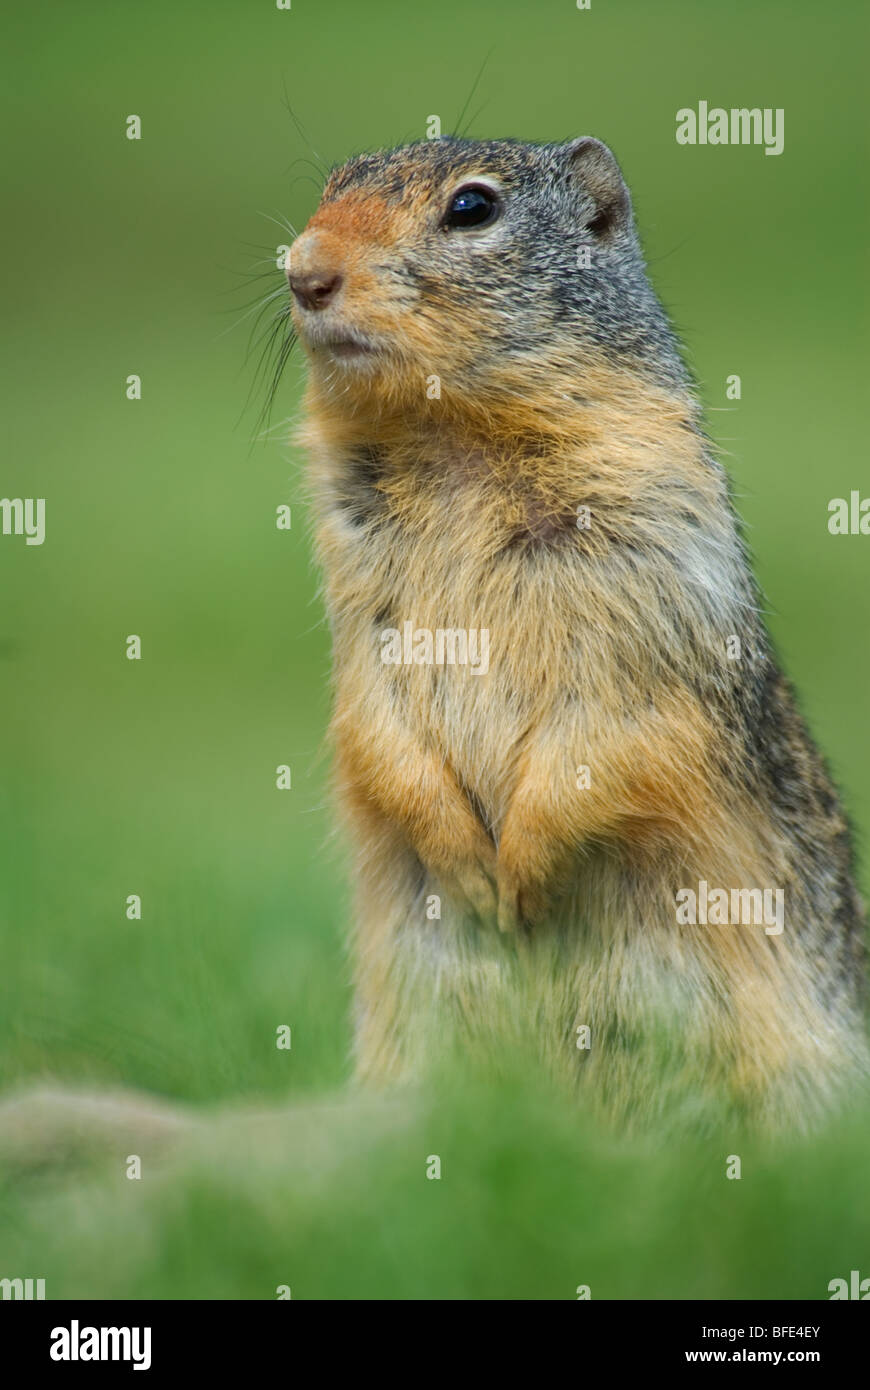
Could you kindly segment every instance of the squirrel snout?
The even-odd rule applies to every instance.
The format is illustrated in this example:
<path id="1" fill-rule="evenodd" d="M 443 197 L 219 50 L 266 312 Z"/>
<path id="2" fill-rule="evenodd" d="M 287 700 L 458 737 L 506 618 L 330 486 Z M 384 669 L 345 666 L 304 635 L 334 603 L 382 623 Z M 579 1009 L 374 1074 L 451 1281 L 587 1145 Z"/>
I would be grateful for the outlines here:
<path id="1" fill-rule="evenodd" d="M 324 309 L 336 296 L 343 283 L 343 276 L 335 270 L 316 270 L 305 273 L 298 273 L 292 270 L 288 274 L 288 281 L 293 294 L 302 309 L 312 311 Z"/>

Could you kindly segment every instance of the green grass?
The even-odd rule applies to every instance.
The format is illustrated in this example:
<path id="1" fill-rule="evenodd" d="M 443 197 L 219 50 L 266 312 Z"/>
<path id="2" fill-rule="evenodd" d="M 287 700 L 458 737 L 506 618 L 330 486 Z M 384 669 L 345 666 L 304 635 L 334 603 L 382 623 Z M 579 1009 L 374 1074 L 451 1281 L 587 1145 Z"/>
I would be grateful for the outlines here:
<path id="1" fill-rule="evenodd" d="M 832 26 L 812 3 L 607 5 L 445 2 L 397 24 L 395 6 L 298 1 L 290 12 L 221 2 L 175 7 L 162 0 L 143 9 L 96 3 L 11 16 L 2 99 L 9 144 L 5 185 L 2 495 L 47 498 L 47 542 L 40 549 L 0 536 L 0 650 L 3 745 L 0 810 L 0 1088 L 51 1078 L 87 1085 L 130 1085 L 205 1108 L 265 1104 L 275 1116 L 262 1145 L 247 1144 L 242 1122 L 130 1183 L 120 1161 L 5 1175 L 0 1212 L 0 1276 L 45 1276 L 50 1296 L 271 1297 L 282 1282 L 298 1297 L 571 1297 L 582 1282 L 598 1297 L 825 1297 L 828 1280 L 857 1267 L 870 1276 L 866 1110 L 809 1139 L 766 1146 L 737 1134 L 625 1137 L 567 1106 L 524 1071 L 494 1084 L 462 1070 L 426 1095 L 385 1108 L 347 1093 L 349 1033 L 348 898 L 341 846 L 332 839 L 327 790 L 328 643 L 309 550 L 298 454 L 278 435 L 251 450 L 243 329 L 227 332 L 247 296 L 240 273 L 284 238 L 261 212 L 305 222 L 317 201 L 305 146 L 283 108 L 283 84 L 316 149 L 329 161 L 421 133 L 432 111 L 450 128 L 489 49 L 473 134 L 549 139 L 590 131 L 612 142 L 628 174 L 655 281 L 686 342 L 715 434 L 726 454 L 780 645 L 818 737 L 840 779 L 863 845 L 870 822 L 870 749 L 866 735 L 868 541 L 826 533 L 827 500 L 861 485 L 865 405 L 863 324 L 864 25 L 860 6 L 842 5 Z M 679 149 L 673 140 L 674 111 L 699 99 L 786 108 L 786 151 Z M 302 369 L 292 364 L 276 405 L 278 421 L 297 412 Z M 725 415 L 724 377 L 741 373 L 744 399 Z M 122 138 L 127 113 L 143 115 L 142 143 Z M 123 399 L 128 373 L 143 375 L 142 402 Z M 293 505 L 293 531 L 274 529 L 275 506 Z M 744 1156 L 741 1182 L 724 1179 L 725 1157 Z M 143 661 L 124 659 L 127 634 L 143 637 Z M 275 768 L 292 766 L 293 791 L 276 791 Z M 142 921 L 124 917 L 130 893 L 143 895 Z M 293 1027 L 292 1051 L 274 1048 L 280 1023 Z M 443 1158 L 441 1182 L 424 1178 L 430 1153 Z"/>
<path id="2" fill-rule="evenodd" d="M 272 1111 L 264 1122 L 243 1110 L 218 1122 L 174 1160 L 158 1165 L 145 1156 L 141 1181 L 127 1180 L 121 1151 L 111 1163 L 21 1179 L 2 1190 L 3 1262 L 9 1270 L 46 1277 L 48 1297 L 183 1298 L 275 1298 L 279 1285 L 289 1285 L 295 1299 L 574 1299 L 579 1285 L 589 1285 L 593 1299 L 826 1299 L 830 1280 L 865 1266 L 870 1209 L 866 1180 L 866 1114 L 806 1140 L 769 1147 L 733 1132 L 683 1137 L 678 1143 L 609 1133 L 566 1106 L 527 1073 L 498 1084 L 465 1075 L 421 1098 L 408 1094 L 382 1102 L 345 1093 Z M 740 1180 L 726 1178 L 727 1160 L 736 1152 L 743 1162 Z M 441 1160 L 441 1179 L 426 1177 L 435 1155 Z"/>

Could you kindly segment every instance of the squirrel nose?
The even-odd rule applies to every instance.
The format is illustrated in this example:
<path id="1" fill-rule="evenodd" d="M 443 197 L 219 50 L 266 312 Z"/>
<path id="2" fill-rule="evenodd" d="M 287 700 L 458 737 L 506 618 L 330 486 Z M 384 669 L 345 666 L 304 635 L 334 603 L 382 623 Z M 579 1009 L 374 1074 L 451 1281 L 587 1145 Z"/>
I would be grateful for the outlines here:
<path id="1" fill-rule="evenodd" d="M 343 284 L 343 278 L 339 273 L 331 271 L 316 271 L 307 274 L 289 273 L 288 278 L 290 287 L 299 305 L 305 310 L 316 311 L 325 308 L 336 295 Z"/>

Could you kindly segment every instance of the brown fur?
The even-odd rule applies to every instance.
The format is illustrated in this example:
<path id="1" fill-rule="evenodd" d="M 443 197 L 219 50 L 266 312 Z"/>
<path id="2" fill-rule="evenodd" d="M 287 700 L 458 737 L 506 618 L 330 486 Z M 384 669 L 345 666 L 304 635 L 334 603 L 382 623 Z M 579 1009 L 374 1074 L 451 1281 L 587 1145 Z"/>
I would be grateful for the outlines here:
<path id="1" fill-rule="evenodd" d="M 577 1078 L 612 1111 L 656 1110 L 643 1057 L 623 1044 L 627 1033 L 673 1031 L 681 1070 L 698 1089 L 714 1088 L 766 1118 L 802 1123 L 867 1059 L 860 1015 L 860 909 L 849 874 L 847 833 L 825 773 L 770 656 L 721 470 L 712 461 L 691 387 L 669 360 L 659 373 L 633 344 L 607 352 L 584 332 L 585 302 L 572 330 L 557 327 L 548 293 L 517 299 L 509 232 L 491 232 L 493 254 L 445 237 L 436 220 L 452 189 L 488 172 L 508 188 L 537 176 L 532 147 L 454 143 L 447 154 L 418 147 L 367 158 L 334 174 L 317 214 L 292 249 L 290 274 L 340 273 L 342 290 L 325 314 L 294 312 L 311 364 L 302 441 L 310 455 L 317 538 L 334 638 L 337 790 L 357 853 L 357 1063 L 360 1076 L 380 1080 L 415 1075 L 453 1039 L 493 1047 L 519 1026 L 558 1070 Z M 783 887 L 787 929 L 777 938 L 754 926 L 677 926 L 674 891 L 702 879 L 722 888 Z M 378 632 L 411 621 L 416 628 L 490 630 L 490 670 L 381 663 Z M 775 698 L 791 711 L 777 759 L 755 748 L 743 704 Z M 844 941 L 819 911 L 801 847 L 812 839 L 838 872 L 829 900 L 831 917 L 852 914 Z M 376 346 L 348 364 L 323 342 L 323 323 Z M 725 642 L 736 632 L 746 643 L 745 676 L 728 665 Z M 593 1050 L 578 1053 L 573 1034 L 581 1022 L 593 1026 Z M 778 800 L 773 784 L 793 776 L 801 793 Z M 426 916 L 432 894 L 444 895 L 440 921 Z M 855 962 L 843 981 L 834 967 L 838 952 Z M 575 527 L 577 506 L 592 510 L 590 530 Z M 578 790 L 578 766 L 591 768 L 591 786 Z"/>

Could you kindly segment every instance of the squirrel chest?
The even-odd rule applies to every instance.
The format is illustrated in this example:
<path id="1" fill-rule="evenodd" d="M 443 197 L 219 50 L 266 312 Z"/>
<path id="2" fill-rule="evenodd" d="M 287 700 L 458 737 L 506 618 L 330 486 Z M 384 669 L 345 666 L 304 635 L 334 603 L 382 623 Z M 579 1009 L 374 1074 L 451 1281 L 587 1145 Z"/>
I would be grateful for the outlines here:
<path id="1" fill-rule="evenodd" d="M 389 702 L 408 733 L 446 758 L 492 825 L 500 818 L 525 734 L 555 697 L 550 644 L 558 646 L 558 667 L 565 665 L 565 644 L 578 645 L 584 634 L 553 629 L 554 586 L 566 582 L 570 556 L 555 553 L 576 543 L 568 530 L 574 517 L 558 522 L 559 537 L 546 531 L 533 514 L 528 525 L 513 523 L 482 481 L 467 477 L 430 487 L 416 508 L 401 511 L 381 485 L 371 458 L 359 472 L 356 455 L 342 460 L 332 482 L 321 490 L 318 541 L 325 572 L 338 687 L 352 697 L 364 726 L 374 692 Z M 525 519 L 531 508 L 514 509 Z"/>

